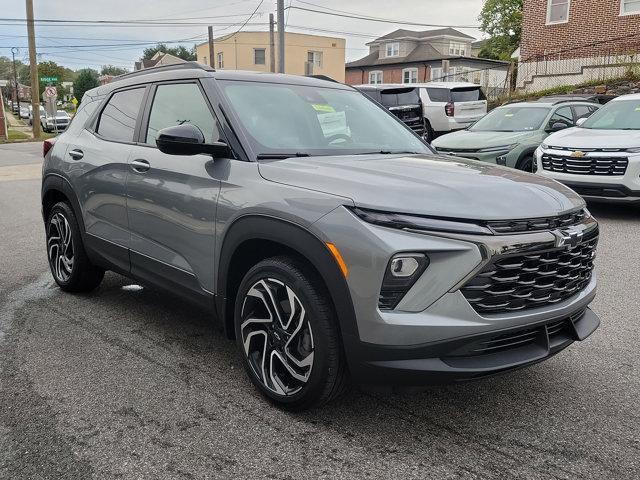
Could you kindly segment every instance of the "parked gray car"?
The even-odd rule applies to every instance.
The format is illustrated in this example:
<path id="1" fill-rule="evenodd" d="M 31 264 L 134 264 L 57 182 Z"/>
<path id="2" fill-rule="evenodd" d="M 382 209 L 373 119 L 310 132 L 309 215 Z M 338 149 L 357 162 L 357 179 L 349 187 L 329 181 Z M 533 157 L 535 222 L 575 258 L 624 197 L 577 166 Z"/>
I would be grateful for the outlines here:
<path id="1" fill-rule="evenodd" d="M 599 227 L 578 195 L 553 180 L 471 160 L 439 157 L 419 137 L 395 117 L 351 87 L 314 78 L 229 71 L 215 71 L 194 62 L 131 73 L 85 94 L 78 112 L 65 133 L 46 142 L 42 197 L 49 263 L 55 280 L 63 291 L 86 292 L 97 288 L 108 269 L 172 292 L 206 307 L 238 347 L 251 382 L 271 401 L 291 411 L 316 407 L 338 396 L 350 382 L 403 388 L 478 378 L 535 363 L 592 334 L 600 319 L 588 308 L 597 287 L 593 267 Z"/>

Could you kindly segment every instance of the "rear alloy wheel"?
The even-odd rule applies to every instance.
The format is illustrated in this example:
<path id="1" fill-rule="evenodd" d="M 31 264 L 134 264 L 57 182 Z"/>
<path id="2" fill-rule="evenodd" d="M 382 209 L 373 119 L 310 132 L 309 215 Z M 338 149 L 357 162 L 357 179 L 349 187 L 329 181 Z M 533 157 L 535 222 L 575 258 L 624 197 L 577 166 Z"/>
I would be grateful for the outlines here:
<path id="1" fill-rule="evenodd" d="M 315 272 L 302 262 L 286 257 L 276 257 L 260 262 L 249 271 L 241 283 L 236 301 L 235 318 L 236 338 L 243 357 L 245 367 L 252 381 L 267 398 L 281 407 L 293 411 L 300 411 L 319 406 L 331 400 L 344 391 L 347 384 L 346 366 L 336 326 L 335 315 L 326 290 Z"/>
<path id="2" fill-rule="evenodd" d="M 67 219 L 61 212 L 56 212 L 51 218 L 48 229 L 47 238 L 48 256 L 52 272 L 56 280 L 64 283 L 68 281 L 73 271 L 74 254 L 73 253 L 73 244 L 71 232 L 71 228 Z"/>
<path id="3" fill-rule="evenodd" d="M 55 281 L 62 290 L 70 292 L 87 292 L 96 288 L 101 282 L 104 276 L 104 270 L 92 264 L 86 254 L 77 220 L 71 206 L 65 202 L 59 202 L 53 206 L 47 218 L 46 226 L 47 252 L 50 268 Z"/>

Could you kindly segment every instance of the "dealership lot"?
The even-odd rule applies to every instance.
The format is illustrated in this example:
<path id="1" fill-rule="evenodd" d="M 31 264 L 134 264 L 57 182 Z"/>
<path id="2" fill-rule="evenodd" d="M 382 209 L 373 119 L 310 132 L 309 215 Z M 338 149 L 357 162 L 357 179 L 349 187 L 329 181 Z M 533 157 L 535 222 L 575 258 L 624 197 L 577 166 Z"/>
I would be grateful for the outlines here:
<path id="1" fill-rule="evenodd" d="M 637 478 L 640 474 L 640 371 L 638 310 L 640 306 L 640 249 L 636 248 L 640 230 L 640 208 L 592 206 L 591 210 L 602 224 L 598 260 L 599 292 L 593 307 L 603 320 L 600 329 L 584 343 L 576 343 L 548 362 L 481 382 L 433 388 L 422 394 L 400 395 L 355 392 L 322 410 L 299 415 L 287 414 L 267 405 L 247 380 L 234 344 L 225 339 L 203 312 L 162 292 L 135 286 L 126 278 L 109 273 L 101 287 L 90 295 L 65 295 L 56 288 L 47 267 L 39 202 L 40 143 L 0 146 L 0 367 L 0 478 L 450 478 Z"/>

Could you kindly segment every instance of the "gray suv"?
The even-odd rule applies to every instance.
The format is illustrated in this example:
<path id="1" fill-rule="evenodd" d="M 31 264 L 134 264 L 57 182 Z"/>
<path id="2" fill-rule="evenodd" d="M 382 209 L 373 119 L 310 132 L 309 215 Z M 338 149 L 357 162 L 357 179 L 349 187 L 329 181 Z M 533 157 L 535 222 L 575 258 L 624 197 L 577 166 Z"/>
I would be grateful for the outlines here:
<path id="1" fill-rule="evenodd" d="M 387 111 L 349 86 L 312 78 L 233 71 L 214 71 L 195 62 L 132 73 L 85 93 L 79 111 L 64 134 L 46 142 L 42 197 L 49 263 L 56 282 L 64 292 L 86 292 L 97 288 L 108 269 L 198 302 L 218 320 L 229 339 L 235 339 L 250 379 L 268 399 L 288 410 L 302 410 L 320 405 L 339 395 L 351 383 L 407 388 L 479 378 L 542 361 L 576 341 L 585 339 L 599 326 L 599 318 L 587 307 L 595 296 L 596 278 L 593 267 L 599 228 L 578 195 L 553 180 L 471 160 L 437 156 L 418 136 Z"/>

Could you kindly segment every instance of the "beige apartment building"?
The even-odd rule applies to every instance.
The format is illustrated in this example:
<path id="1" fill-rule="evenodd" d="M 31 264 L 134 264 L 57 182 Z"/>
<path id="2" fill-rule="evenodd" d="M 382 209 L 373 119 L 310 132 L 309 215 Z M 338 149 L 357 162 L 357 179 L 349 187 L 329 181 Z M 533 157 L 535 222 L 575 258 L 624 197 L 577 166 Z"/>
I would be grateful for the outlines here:
<path id="1" fill-rule="evenodd" d="M 325 75 L 343 83 L 345 79 L 345 39 L 313 35 L 285 32 L 285 73 L 299 75 Z M 231 69 L 261 71 L 270 71 L 271 50 L 268 31 L 244 31 L 214 39 L 214 56 L 216 69 Z M 209 64 L 209 50 L 208 41 L 197 46 L 197 59 L 200 63 Z M 276 33 L 275 44 L 275 63 L 277 71 L 277 54 L 278 46 Z"/>

